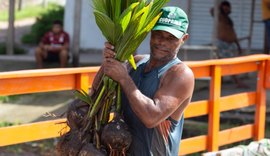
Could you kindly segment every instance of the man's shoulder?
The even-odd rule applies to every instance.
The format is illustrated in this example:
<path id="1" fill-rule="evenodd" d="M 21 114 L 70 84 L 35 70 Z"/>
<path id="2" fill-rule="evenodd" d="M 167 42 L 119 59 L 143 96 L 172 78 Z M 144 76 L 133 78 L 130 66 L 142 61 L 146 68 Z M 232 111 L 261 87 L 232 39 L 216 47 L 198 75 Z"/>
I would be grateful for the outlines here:
<path id="1" fill-rule="evenodd" d="M 193 80 L 194 79 L 194 75 L 192 71 L 184 62 L 181 62 L 171 67 L 166 74 L 166 77 L 172 78 L 170 77 L 179 78 L 185 78 Z"/>
<path id="2" fill-rule="evenodd" d="M 160 82 L 162 87 L 169 90 L 173 90 L 179 93 L 178 95 L 180 96 L 184 96 L 183 91 L 183 90 L 188 91 L 186 95 L 190 96 L 189 93 L 191 93 L 194 87 L 194 75 L 191 69 L 183 62 L 173 66 L 165 73 Z"/>

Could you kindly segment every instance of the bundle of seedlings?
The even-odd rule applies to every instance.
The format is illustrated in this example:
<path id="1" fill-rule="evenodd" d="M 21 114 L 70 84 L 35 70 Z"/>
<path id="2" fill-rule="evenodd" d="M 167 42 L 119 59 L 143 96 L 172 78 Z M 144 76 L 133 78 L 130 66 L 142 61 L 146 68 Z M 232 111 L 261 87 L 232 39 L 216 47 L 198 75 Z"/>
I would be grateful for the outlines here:
<path id="1" fill-rule="evenodd" d="M 67 122 L 70 127 L 70 131 L 62 137 L 57 146 L 57 148 L 59 155 L 78 155 L 82 156 L 101 155 L 119 156 L 125 154 L 131 144 L 132 138 L 127 126 L 122 118 L 121 105 L 121 88 L 119 84 L 103 74 L 98 82 L 96 91 L 90 97 L 86 92 L 80 91 L 76 91 L 75 94 L 78 98 L 70 106 L 67 112 Z M 121 62 L 128 61 L 135 70 L 136 66 L 134 59 L 133 54 L 154 26 L 161 15 L 160 9 L 170 0 L 92 0 L 93 4 L 94 14 L 97 24 L 105 38 L 115 47 L 114 49 L 116 53 L 115 59 Z M 113 119 L 109 121 L 112 111 L 114 114 Z"/>

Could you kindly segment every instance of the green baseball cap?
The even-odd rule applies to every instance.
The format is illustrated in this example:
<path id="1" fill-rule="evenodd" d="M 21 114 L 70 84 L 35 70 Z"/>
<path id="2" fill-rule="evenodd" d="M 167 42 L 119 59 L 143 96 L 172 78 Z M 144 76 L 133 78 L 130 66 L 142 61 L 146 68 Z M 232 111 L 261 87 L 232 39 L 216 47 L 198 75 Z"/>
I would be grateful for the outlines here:
<path id="1" fill-rule="evenodd" d="M 189 23 L 188 18 L 185 12 L 181 9 L 177 7 L 173 7 L 172 6 L 168 7 L 165 7 L 161 9 L 162 14 L 160 18 L 157 22 L 153 29 L 154 30 L 160 30 L 165 31 L 170 33 L 176 37 L 180 39 L 186 32 L 187 34 L 188 25 Z"/>

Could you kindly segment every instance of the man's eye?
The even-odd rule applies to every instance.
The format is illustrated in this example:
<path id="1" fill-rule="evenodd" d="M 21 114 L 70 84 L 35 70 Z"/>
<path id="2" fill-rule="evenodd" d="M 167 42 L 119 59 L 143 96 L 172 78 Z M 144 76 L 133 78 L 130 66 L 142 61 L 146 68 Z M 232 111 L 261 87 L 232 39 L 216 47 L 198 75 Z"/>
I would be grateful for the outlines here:
<path id="1" fill-rule="evenodd" d="M 169 41 L 173 41 L 175 39 L 171 37 L 167 37 L 169 38 L 165 38 Z"/>

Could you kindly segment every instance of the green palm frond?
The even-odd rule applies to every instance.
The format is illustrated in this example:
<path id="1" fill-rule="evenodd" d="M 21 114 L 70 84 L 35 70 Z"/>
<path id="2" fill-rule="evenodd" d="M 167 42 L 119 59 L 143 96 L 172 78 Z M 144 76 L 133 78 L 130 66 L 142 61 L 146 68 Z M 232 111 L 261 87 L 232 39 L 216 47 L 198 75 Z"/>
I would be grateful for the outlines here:
<path id="1" fill-rule="evenodd" d="M 102 33 L 107 40 L 108 41 L 115 46 L 116 55 L 116 59 L 122 62 L 128 60 L 132 67 L 136 70 L 136 64 L 134 60 L 133 54 L 154 26 L 160 16 L 160 9 L 170 0 L 124 0 L 126 1 L 118 0 L 93 0 L 93 5 L 96 22 Z M 109 78 L 105 76 L 103 80 L 104 85 L 107 91 L 104 92 L 109 95 L 112 92 L 116 89 L 117 84 Z M 92 109 L 92 116 L 94 111 Z"/>
<path id="2" fill-rule="evenodd" d="M 92 0 L 93 4 L 94 10 L 96 10 L 105 14 L 108 15 L 107 9 L 106 0 Z"/>
<path id="3" fill-rule="evenodd" d="M 134 8 L 138 6 L 139 2 L 138 2 L 131 4 L 121 15 L 119 19 L 121 21 L 119 22 L 122 27 L 123 32 L 124 32 L 129 24 L 129 23 L 131 19 L 132 12 L 134 9 Z"/>
<path id="4" fill-rule="evenodd" d="M 137 69 L 136 64 L 134 58 L 134 56 L 132 55 L 130 55 L 128 60 L 132 67 L 136 70 Z"/>
<path id="5" fill-rule="evenodd" d="M 75 97 L 76 97 L 86 103 L 90 105 L 90 108 L 93 104 L 93 102 L 89 95 L 83 90 L 75 90 L 74 93 Z"/>
<path id="6" fill-rule="evenodd" d="M 142 36 L 146 36 L 147 34 L 141 36 L 141 34 L 148 33 L 154 25 L 152 21 L 158 17 L 161 9 L 169 0 L 124 0 L 126 1 L 118 0 L 93 0 L 94 12 L 97 24 L 106 39 L 116 47 L 115 50 L 117 54 L 116 58 L 121 61 L 129 60 L 130 55 L 134 53 L 140 44 L 144 39 Z M 135 43 L 133 42 L 140 43 L 135 45 L 130 43 Z M 108 10 L 104 10 L 105 7 Z M 139 36 L 141 37 L 135 37 Z"/>

